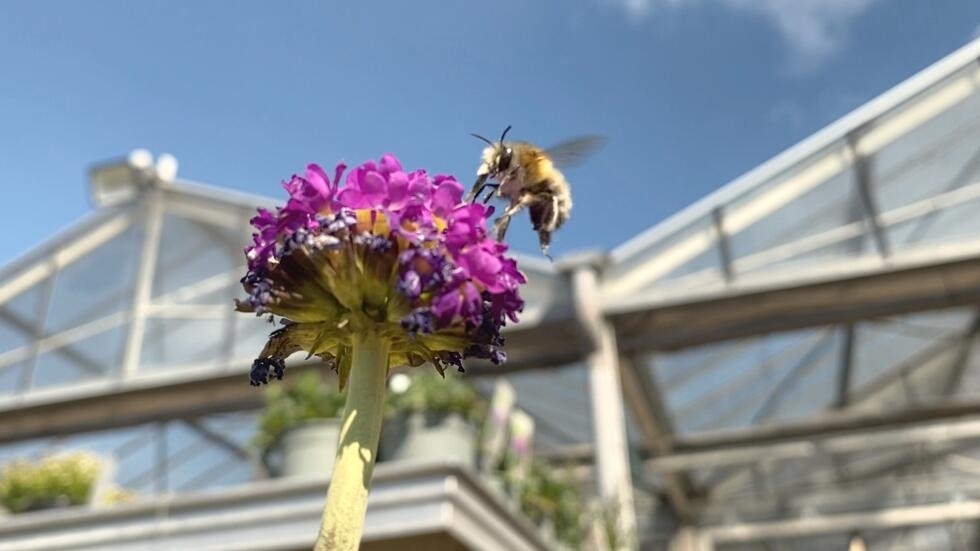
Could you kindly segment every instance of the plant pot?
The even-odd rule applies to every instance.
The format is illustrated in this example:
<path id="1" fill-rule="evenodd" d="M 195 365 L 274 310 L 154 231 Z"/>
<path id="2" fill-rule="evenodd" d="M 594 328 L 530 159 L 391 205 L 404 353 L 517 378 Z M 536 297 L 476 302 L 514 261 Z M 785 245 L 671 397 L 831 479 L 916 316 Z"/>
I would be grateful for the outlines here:
<path id="1" fill-rule="evenodd" d="M 321 477 L 332 473 L 338 442 L 341 424 L 339 419 L 325 419 L 303 423 L 286 430 L 264 459 L 271 477 Z"/>
<path id="2" fill-rule="evenodd" d="M 466 467 L 475 467 L 476 454 L 475 445 L 475 430 L 471 423 L 457 413 L 448 413 L 426 412 L 424 413 L 398 414 L 386 422 L 383 429 L 379 457 L 386 461 L 454 461 Z"/>

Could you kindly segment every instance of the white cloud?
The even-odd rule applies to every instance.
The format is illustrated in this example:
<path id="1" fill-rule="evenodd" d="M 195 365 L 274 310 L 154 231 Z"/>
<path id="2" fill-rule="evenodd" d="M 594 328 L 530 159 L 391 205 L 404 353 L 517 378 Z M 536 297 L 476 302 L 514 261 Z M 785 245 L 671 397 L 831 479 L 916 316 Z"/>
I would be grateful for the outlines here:
<path id="1" fill-rule="evenodd" d="M 605 0 L 605 3 L 616 5 L 624 9 L 629 17 L 633 20 L 642 20 L 647 16 L 663 7 L 676 7 L 685 5 L 689 5 L 699 0 Z"/>
<path id="2" fill-rule="evenodd" d="M 791 65 L 797 70 L 808 70 L 840 50 L 846 41 L 848 30 L 851 22 L 880 0 L 613 0 L 623 7 L 631 18 L 642 18 L 662 8 L 689 6 L 699 2 L 711 2 L 725 6 L 731 9 L 764 17 L 791 47 Z"/>

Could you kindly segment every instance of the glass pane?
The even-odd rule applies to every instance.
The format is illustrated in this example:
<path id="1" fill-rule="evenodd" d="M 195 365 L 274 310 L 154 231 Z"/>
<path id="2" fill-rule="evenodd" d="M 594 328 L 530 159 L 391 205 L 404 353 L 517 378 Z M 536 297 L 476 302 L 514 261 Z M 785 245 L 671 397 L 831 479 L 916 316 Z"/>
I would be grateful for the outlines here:
<path id="1" fill-rule="evenodd" d="M 46 320 L 46 330 L 50 335 L 130 308 L 134 290 L 134 280 L 140 259 L 140 252 L 142 244 L 142 227 L 129 229 L 64 268 L 57 274 L 52 297 Z"/>
<path id="2" fill-rule="evenodd" d="M 514 388 L 516 396 L 515 407 L 524 410 L 535 419 L 534 447 L 538 449 L 550 449 L 570 444 L 592 441 L 591 407 L 588 389 L 588 376 L 586 368 L 581 365 L 521 372 L 509 374 L 504 377 Z M 479 377 L 472 380 L 483 395 L 490 397 L 496 377 Z"/>
<path id="3" fill-rule="evenodd" d="M 178 491 L 193 491 L 205 484 L 209 487 L 217 487 L 243 483 L 255 478 L 252 465 L 246 460 L 220 444 L 209 440 L 201 434 L 181 424 L 174 424 L 169 435 L 174 455 L 179 461 L 171 473 L 169 482 L 172 488 Z M 247 413 L 237 413 L 217 419 L 203 419 L 199 421 L 206 429 L 218 435 L 228 443 L 243 449 L 248 448 L 255 431 L 254 415 Z M 184 452 L 178 451 L 178 446 Z"/>
<path id="4" fill-rule="evenodd" d="M 25 347 L 33 341 L 33 328 L 26 324 L 9 312 L 0 309 L 0 359 L 3 359 L 3 353 Z M 4 365 L 1 360 L 0 365 Z"/>
<path id="5" fill-rule="evenodd" d="M 0 306 L 0 393 L 7 392 L 6 379 L 10 377 L 11 392 L 16 386 L 17 375 L 20 371 L 20 366 L 30 364 L 33 352 L 30 347 L 37 335 L 43 286 L 48 283 L 44 282 L 29 289 Z"/>
<path id="6" fill-rule="evenodd" d="M 658 289 L 717 284 L 723 281 L 720 255 L 713 216 L 705 216 L 664 237 L 646 249 L 643 253 L 623 264 L 615 267 L 608 277 L 614 279 L 637 270 L 648 273 L 650 282 L 647 288 Z"/>
<path id="7" fill-rule="evenodd" d="M 264 346 L 270 333 L 277 327 L 263 318 L 254 317 L 247 314 L 237 313 L 234 317 L 235 323 L 235 337 L 232 344 L 231 359 L 237 361 L 243 361 L 249 366 L 252 360 L 258 355 Z"/>
<path id="8" fill-rule="evenodd" d="M 774 266 L 805 265 L 828 259 L 836 259 L 876 253 L 870 242 L 864 220 L 864 210 L 855 191 L 854 171 L 846 170 L 810 188 L 794 182 L 795 173 L 774 183 L 768 184 L 725 207 L 726 218 L 736 221 L 758 219 L 731 235 L 730 243 L 736 277 L 768 270 Z M 778 202 L 781 206 L 763 215 L 754 215 L 768 210 L 771 202 Z"/>
<path id="9" fill-rule="evenodd" d="M 44 281 L 29 288 L 0 306 L 0 316 L 8 320 L 16 320 L 19 325 L 34 327 L 40 314 L 41 300 L 47 281 Z"/>
<path id="10" fill-rule="evenodd" d="M 929 313 L 899 317 L 879 322 L 861 323 L 855 327 L 854 369 L 851 382 L 858 393 L 863 386 L 871 385 L 876 378 L 903 368 L 913 368 L 931 359 L 954 346 L 970 316 L 968 312 L 961 310 L 949 312 Z M 958 322 L 950 327 L 951 320 Z"/>
<path id="11" fill-rule="evenodd" d="M 977 241 L 980 237 L 980 197 L 978 199 L 943 209 L 918 218 L 896 224 L 889 228 L 889 235 L 896 249 L 901 248 L 920 247 L 926 245 L 946 245 L 964 241 Z"/>
<path id="12" fill-rule="evenodd" d="M 822 376 L 828 366 L 824 361 L 826 356 L 833 356 L 837 343 L 832 332 L 824 328 L 779 334 L 658 355 L 654 360 L 652 375 L 661 388 L 667 388 L 665 402 L 674 423 L 674 430 L 681 434 L 699 431 L 748 426 L 770 418 L 797 417 L 819 406 L 809 403 L 783 399 L 783 394 L 795 389 L 800 380 Z M 708 355 L 701 348 L 712 350 Z M 823 398 L 815 398 L 820 405 Z"/>
<path id="13" fill-rule="evenodd" d="M 33 377 L 32 388 L 39 388 L 61 386 L 87 380 L 93 376 L 97 377 L 101 374 L 88 371 L 84 366 L 88 364 L 76 362 L 72 357 L 65 355 L 64 350 L 41 353 L 38 359 L 38 364 Z"/>
<path id="14" fill-rule="evenodd" d="M 115 327 L 99 334 L 46 351 L 39 356 L 32 387 L 39 388 L 61 385 L 86 380 L 100 379 L 118 371 L 125 335 L 123 327 Z"/>
<path id="15" fill-rule="evenodd" d="M 215 365 L 227 358 L 223 346 L 225 319 L 210 320 L 151 318 L 146 320 L 146 330 L 141 352 L 140 370 L 161 370 L 197 368 Z"/>
<path id="16" fill-rule="evenodd" d="M 165 296 L 167 302 L 230 305 L 244 272 L 239 268 L 244 262 L 242 251 L 244 244 L 239 231 L 206 225 L 194 220 L 167 213 L 164 218 L 156 272 L 154 278 L 152 295 L 155 300 Z"/>
<path id="17" fill-rule="evenodd" d="M 9 396 L 17 393 L 24 371 L 29 362 L 25 361 L 15 363 L 11 365 L 0 367 L 0 396 Z"/>
<path id="18" fill-rule="evenodd" d="M 963 102 L 929 120 L 911 132 L 883 148 L 872 157 L 871 172 L 880 210 L 886 212 L 974 182 L 968 174 L 962 174 L 963 169 L 968 167 L 980 148 L 980 94 L 973 94 Z"/>

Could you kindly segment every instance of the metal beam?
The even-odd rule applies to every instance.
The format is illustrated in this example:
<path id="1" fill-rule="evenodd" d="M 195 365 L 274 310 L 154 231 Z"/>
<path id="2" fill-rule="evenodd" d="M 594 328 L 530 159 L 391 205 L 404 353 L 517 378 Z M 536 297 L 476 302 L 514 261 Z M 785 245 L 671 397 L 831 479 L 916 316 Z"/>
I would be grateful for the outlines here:
<path id="1" fill-rule="evenodd" d="M 821 277 L 800 273 L 787 274 L 781 283 L 771 281 L 754 287 L 741 280 L 722 292 L 679 299 L 663 296 L 633 297 L 631 301 L 609 304 L 607 313 L 619 331 L 621 347 L 625 353 L 633 354 L 656 350 L 673 350 L 721 341 L 818 326 L 851 322 L 878 317 L 980 304 L 980 242 L 971 245 L 960 244 L 953 250 L 925 252 L 922 257 L 893 258 L 888 265 L 863 266 L 857 261 L 835 273 Z"/>
<path id="2" fill-rule="evenodd" d="M 499 366 L 484 360 L 465 360 L 466 373 L 476 376 L 497 376 L 530 369 L 549 368 L 571 366 L 587 357 L 589 345 L 582 337 L 581 328 L 566 320 L 543 323 L 539 325 L 525 328 L 518 325 L 505 329 L 503 333 L 506 340 L 505 349 L 507 353 L 507 361 Z"/>
<path id="3" fill-rule="evenodd" d="M 54 287 L 57 280 L 57 271 L 43 284 L 42 294 L 38 302 L 35 316 L 33 338 L 35 348 L 30 359 L 23 367 L 18 384 L 18 393 L 24 393 L 32 386 L 37 368 L 40 362 L 39 348 L 38 344 L 46 335 L 46 328 Z M 84 353 L 72 350 L 70 355 L 75 355 L 81 358 L 88 358 Z M 83 369 L 90 367 L 82 364 Z M 90 366 L 96 362 L 89 361 Z M 96 367 L 97 372 L 101 370 Z"/>
<path id="4" fill-rule="evenodd" d="M 852 213 L 849 208 L 841 225 L 819 232 L 810 234 L 754 252 L 743 254 L 732 260 L 734 273 L 757 273 L 767 267 L 775 267 L 788 260 L 805 258 L 808 254 L 832 247 L 849 249 L 848 242 L 864 243 L 860 240 L 866 234 L 867 229 L 860 212 Z M 933 195 L 879 214 L 880 221 L 884 229 L 907 225 L 915 221 L 921 222 L 917 229 L 922 226 L 922 222 L 934 218 L 937 213 L 977 201 L 980 196 L 980 182 L 955 187 L 945 192 Z M 701 284 L 717 286 L 717 274 L 715 268 L 707 268 L 679 279 L 695 289 Z M 825 212 L 818 211 L 811 214 L 801 222 L 805 225 L 813 219 L 832 215 Z M 616 297 L 616 288 L 610 284 L 610 296 Z M 968 129 L 972 133 L 980 129 L 980 123 Z M 918 243 L 916 239 L 909 237 L 904 243 Z M 917 162 L 914 156 L 909 161 L 913 167 Z M 945 150 L 940 147 L 933 154 Z M 960 135 L 958 139 L 962 140 L 965 136 Z M 855 253 L 862 249 L 856 248 Z"/>
<path id="5" fill-rule="evenodd" d="M 673 440 L 675 452 L 672 456 L 653 458 L 648 464 L 659 471 L 669 471 L 710 468 L 726 465 L 752 463 L 762 458 L 769 460 L 812 457 L 823 454 L 840 454 L 870 449 L 916 445 L 930 445 L 957 440 L 980 439 L 980 400 L 970 401 L 884 413 L 846 411 L 836 415 L 827 415 L 823 418 L 794 424 L 727 431 L 714 435 L 692 436 Z"/>
<path id="6" fill-rule="evenodd" d="M 646 369 L 637 365 L 637 362 L 629 358 L 620 358 L 623 391 L 628 405 L 649 449 L 656 455 L 669 455 L 672 451 L 666 438 L 674 433 L 668 415 L 662 400 L 660 391 Z M 666 475 L 665 482 L 667 498 L 673 508 L 676 515 L 683 521 L 694 521 L 695 513 L 690 502 L 694 492 L 692 483 L 685 473 L 673 472 Z"/>
<path id="7" fill-rule="evenodd" d="M 0 442 L 78 433 L 133 425 L 173 418 L 190 418 L 205 414 L 252 409 L 261 407 L 261 390 L 249 386 L 247 374 L 252 360 L 239 357 L 227 362 L 212 362 L 205 366 L 165 372 L 141 372 L 134 379 L 127 381 L 104 379 L 62 387 L 33 391 L 24 395 L 0 399 Z M 579 329 L 568 321 L 556 321 L 526 328 L 519 325 L 506 328 L 508 361 L 499 367 L 482 361 L 466 362 L 467 375 L 475 376 L 498 376 L 517 371 L 536 368 L 569 366 L 585 357 L 587 346 Z M 324 364 L 296 362 L 288 366 L 288 378 L 307 369 L 323 369 Z"/>
<path id="8" fill-rule="evenodd" d="M 959 343 L 956 354 L 952 361 L 943 392 L 944 395 L 949 396 L 954 395 L 961 380 L 968 364 L 977 339 L 978 334 L 980 334 L 980 309 L 973 316 L 972 320 L 961 342 Z"/>
<path id="9" fill-rule="evenodd" d="M 855 328 L 854 323 L 846 323 L 840 329 L 842 336 L 842 342 L 840 350 L 839 367 L 836 394 L 834 404 L 836 408 L 841 409 L 845 408 L 849 403 L 849 394 L 851 383 L 854 359 L 854 350 Z"/>
<path id="10" fill-rule="evenodd" d="M 746 489 L 721 495 L 716 492 L 698 503 L 703 518 L 724 518 L 729 515 L 736 515 L 742 518 L 760 518 L 764 515 L 772 515 L 774 510 L 789 511 L 819 510 L 825 513 L 852 509 L 860 503 L 882 503 L 905 492 L 921 500 L 931 502 L 948 501 L 955 491 L 974 496 L 980 488 L 973 474 L 947 476 L 930 473 L 926 475 L 903 475 L 908 468 L 914 466 L 917 470 L 931 465 L 964 448 L 976 449 L 976 441 L 938 446 L 923 456 L 901 457 L 855 475 L 849 474 L 835 480 L 814 474 L 832 475 L 831 470 L 808 472 L 804 481 L 780 481 L 779 488 L 761 495 Z"/>
<path id="11" fill-rule="evenodd" d="M 620 534 L 634 534 L 636 526 L 632 479 L 628 451 L 627 429 L 623 408 L 622 384 L 620 378 L 619 354 L 614 329 L 602 316 L 598 299 L 598 288 L 599 276 L 596 267 L 585 265 L 572 271 L 573 291 L 577 317 L 592 349 L 586 360 L 588 369 L 592 424 L 596 449 L 595 459 L 597 480 L 600 496 L 608 503 L 615 504 Z"/>
<path id="12" fill-rule="evenodd" d="M 19 272 L 0 284 L 0 305 L 11 299 L 87 254 L 98 247 L 126 231 L 132 224 L 134 213 L 128 212 L 112 216 L 97 215 L 92 222 L 80 224 L 80 228 L 73 228 L 76 234 L 63 235 L 51 240 L 49 246 L 36 251 L 35 254 L 43 260 Z"/>
<path id="13" fill-rule="evenodd" d="M 957 419 L 980 414 L 980 399 L 975 397 L 970 399 L 952 400 L 943 403 L 890 411 L 858 411 L 851 409 L 826 413 L 803 421 L 746 428 L 709 432 L 677 438 L 673 442 L 675 449 L 682 451 L 691 451 L 778 442 L 796 438 L 813 437 L 855 430 L 900 428 L 914 423 Z"/>
<path id="14" fill-rule="evenodd" d="M 733 524 L 703 529 L 716 544 L 729 544 L 806 538 L 834 534 L 847 534 L 858 531 L 874 531 L 916 526 L 936 525 L 954 522 L 980 519 L 980 501 L 962 501 L 941 504 L 883 509 L 879 511 L 817 516 L 777 521 Z"/>
<path id="15" fill-rule="evenodd" d="M 144 194 L 145 232 L 136 279 L 129 327 L 122 360 L 122 377 L 131 377 L 136 373 L 139 367 L 146 322 L 146 311 L 151 298 L 163 223 L 164 209 L 162 191 L 153 189 Z"/>
<path id="16" fill-rule="evenodd" d="M 712 210 L 712 218 L 713 224 L 716 234 L 716 240 L 720 264 L 722 273 L 726 282 L 731 282 L 735 276 L 729 236 L 725 229 L 723 208 L 718 207 Z"/>
<path id="17" fill-rule="evenodd" d="M 120 383 L 116 381 L 101 381 L 96 385 L 79 385 L 54 389 L 0 402 L 0 442 L 73 434 L 129 426 L 170 419 L 195 417 L 206 414 L 255 409 L 262 406 L 262 392 L 247 383 L 248 365 L 236 367 L 220 366 L 222 375 L 216 377 L 213 373 L 197 378 L 186 372 L 173 372 L 162 375 L 151 383 Z M 290 366 L 291 372 L 305 370 L 299 366 Z"/>
<path id="18" fill-rule="evenodd" d="M 730 229 L 734 234 L 751 225 L 817 186 L 847 169 L 850 156 L 843 154 L 839 139 L 890 112 L 887 119 L 878 120 L 876 126 L 860 136 L 853 148 L 860 156 L 870 156 L 950 108 L 975 94 L 980 80 L 980 72 L 975 67 L 975 52 L 980 45 L 974 44 L 930 68 L 855 113 L 768 162 L 665 222 L 622 245 L 612 252 L 614 262 L 630 261 L 661 245 L 669 238 L 684 236 L 679 231 L 708 216 L 712 208 L 744 197 L 764 184 L 768 185 L 766 192 L 743 202 L 737 211 L 732 212 Z M 700 234 L 689 234 L 673 243 L 660 254 L 656 263 L 649 263 L 621 274 L 616 284 L 618 291 L 625 295 L 641 289 L 653 281 L 700 254 L 712 244 Z M 937 85 L 936 75 L 940 67 L 945 76 L 960 74 Z"/>
<path id="19" fill-rule="evenodd" d="M 883 257 L 888 257 L 890 253 L 889 241 L 883 229 L 883 225 L 879 217 L 877 203 L 871 184 L 871 165 L 872 159 L 867 154 L 863 154 L 858 150 L 859 134 L 866 134 L 871 126 L 869 124 L 847 135 L 847 151 L 852 157 L 852 162 L 855 190 L 865 221 L 869 228 L 878 253 Z"/>

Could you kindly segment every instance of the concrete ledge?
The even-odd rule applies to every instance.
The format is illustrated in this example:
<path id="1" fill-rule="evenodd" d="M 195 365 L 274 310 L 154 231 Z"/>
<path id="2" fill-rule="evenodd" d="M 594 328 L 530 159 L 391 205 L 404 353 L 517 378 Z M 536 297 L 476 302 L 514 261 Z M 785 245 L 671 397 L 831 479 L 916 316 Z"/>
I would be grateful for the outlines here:
<path id="1" fill-rule="evenodd" d="M 249 551 L 295 550 L 310 549 L 317 531 L 328 479 L 318 478 L 268 480 L 206 493 L 171 495 L 135 504 L 104 509 L 75 508 L 12 516 L 0 522 L 0 548 L 9 551 L 103 550 L 108 551 L 152 550 Z M 542 551 L 550 549 L 534 527 L 494 495 L 473 472 L 451 463 L 398 463 L 378 463 L 369 503 L 362 550 L 425 549 L 435 551 Z"/>

